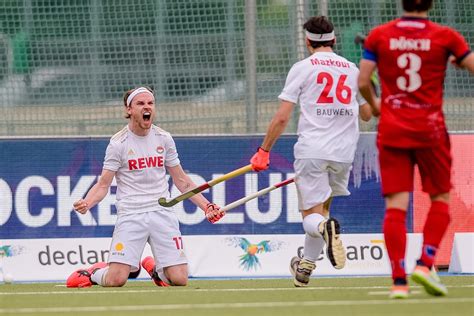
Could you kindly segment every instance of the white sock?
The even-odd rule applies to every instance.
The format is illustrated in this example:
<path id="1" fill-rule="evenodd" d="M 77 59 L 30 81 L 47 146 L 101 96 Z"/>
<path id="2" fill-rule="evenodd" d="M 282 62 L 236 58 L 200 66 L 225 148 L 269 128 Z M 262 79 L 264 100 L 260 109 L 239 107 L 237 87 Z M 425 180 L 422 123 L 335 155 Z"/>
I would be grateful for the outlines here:
<path id="1" fill-rule="evenodd" d="M 103 280 L 105 280 L 105 276 L 108 271 L 109 267 L 107 265 L 107 267 L 96 270 L 91 276 L 91 280 L 99 285 L 104 286 L 104 284 Z"/>
<path id="2" fill-rule="evenodd" d="M 304 258 L 311 261 L 316 262 L 320 255 L 325 245 L 325 242 L 321 235 L 319 231 L 319 226 L 321 222 L 325 220 L 325 217 L 318 213 L 314 213 L 307 216 L 303 219 L 303 228 L 306 233 L 305 237 L 304 252 Z"/>
<path id="3" fill-rule="evenodd" d="M 316 238 L 318 237 L 322 237 L 319 231 L 319 226 L 321 222 L 325 220 L 325 218 L 322 214 L 314 213 L 307 216 L 303 219 L 303 227 L 305 232 L 311 236 Z"/>
<path id="4" fill-rule="evenodd" d="M 321 237 L 313 237 L 308 234 L 305 234 L 304 253 L 304 259 L 314 262 L 316 262 L 321 254 L 322 251 L 325 245 L 325 240 Z"/>
<path id="5" fill-rule="evenodd" d="M 162 267 L 158 267 L 158 266 L 154 269 L 156 269 L 158 275 L 161 280 L 168 284 L 172 284 L 171 283 L 166 276 L 164 272 L 164 269 Z"/>

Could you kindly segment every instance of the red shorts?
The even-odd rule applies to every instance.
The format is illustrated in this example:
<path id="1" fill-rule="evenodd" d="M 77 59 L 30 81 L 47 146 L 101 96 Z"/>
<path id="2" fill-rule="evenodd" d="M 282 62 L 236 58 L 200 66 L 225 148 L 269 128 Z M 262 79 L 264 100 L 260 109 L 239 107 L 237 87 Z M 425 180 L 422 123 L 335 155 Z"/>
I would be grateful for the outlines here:
<path id="1" fill-rule="evenodd" d="M 423 191 L 431 195 L 433 195 L 450 192 L 451 186 L 451 158 L 449 137 L 447 137 L 445 142 L 436 147 L 418 148 L 398 148 L 378 145 L 382 184 L 382 192 L 384 196 L 389 194 L 401 192 L 412 192 L 414 185 L 414 166 L 417 165 L 420 173 Z"/>

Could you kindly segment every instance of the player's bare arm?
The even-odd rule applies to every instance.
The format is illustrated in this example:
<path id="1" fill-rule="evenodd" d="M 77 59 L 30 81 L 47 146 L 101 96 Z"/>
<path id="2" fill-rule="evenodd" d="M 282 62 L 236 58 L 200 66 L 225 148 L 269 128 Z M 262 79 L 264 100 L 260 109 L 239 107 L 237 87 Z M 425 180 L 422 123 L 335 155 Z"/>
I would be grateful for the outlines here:
<path id="1" fill-rule="evenodd" d="M 359 107 L 359 116 L 363 121 L 368 122 L 372 117 L 372 111 L 370 106 L 367 102 Z"/>
<path id="2" fill-rule="evenodd" d="M 197 186 L 184 171 L 181 165 L 171 167 L 167 167 L 167 170 L 171 177 L 175 186 L 176 186 L 181 193 L 185 192 Z M 209 202 L 202 194 L 198 194 L 190 198 L 192 202 L 205 211 L 206 206 Z"/>
<path id="3" fill-rule="evenodd" d="M 254 154 L 250 161 L 252 165 L 252 169 L 257 172 L 262 171 L 267 169 L 269 165 L 269 152 L 279 137 L 285 129 L 291 117 L 294 106 L 291 102 L 282 100 L 280 104 L 280 108 L 275 114 L 273 118 L 268 127 L 266 135 L 262 144 L 258 149 L 256 154 Z"/>
<path id="4" fill-rule="evenodd" d="M 73 203 L 74 210 L 82 214 L 84 214 L 91 208 L 98 204 L 107 194 L 112 182 L 115 175 L 114 171 L 103 169 L 102 173 L 98 181 L 88 192 L 85 198 L 77 201 Z"/>
<path id="5" fill-rule="evenodd" d="M 361 95 L 366 99 L 372 110 L 372 114 L 375 116 L 380 116 L 380 100 L 376 96 L 372 87 L 371 78 L 372 74 L 376 68 L 376 63 L 370 60 L 362 59 L 359 66 L 360 70 L 358 81 L 358 84 Z"/>
<path id="6" fill-rule="evenodd" d="M 469 53 L 459 64 L 461 68 L 466 69 L 472 74 L 474 75 L 474 53 Z"/>
<path id="7" fill-rule="evenodd" d="M 281 100 L 280 107 L 274 116 L 268 127 L 266 136 L 261 146 L 261 148 L 269 152 L 277 140 L 284 131 L 291 117 L 294 108 L 294 104 L 288 101 Z"/>
<path id="8" fill-rule="evenodd" d="M 225 215 L 225 211 L 220 211 L 220 207 L 214 203 L 210 202 L 200 193 L 190 198 L 190 199 L 194 204 L 203 210 L 205 214 L 207 219 L 212 223 L 216 222 Z M 171 177 L 173 182 L 180 192 L 184 192 L 196 187 L 198 187 L 185 172 L 180 165 L 166 168 Z"/>

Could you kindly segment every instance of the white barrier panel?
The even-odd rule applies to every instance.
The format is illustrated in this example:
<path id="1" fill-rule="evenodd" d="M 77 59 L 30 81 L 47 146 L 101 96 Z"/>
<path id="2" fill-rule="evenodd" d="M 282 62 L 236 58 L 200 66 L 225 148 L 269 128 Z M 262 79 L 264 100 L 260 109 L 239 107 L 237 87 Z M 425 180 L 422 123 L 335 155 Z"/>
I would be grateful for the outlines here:
<path id="1" fill-rule="evenodd" d="M 455 233 L 452 250 L 451 259 L 449 267 L 449 273 L 474 273 L 474 233 Z"/>
<path id="2" fill-rule="evenodd" d="M 289 260 L 303 249 L 305 235 L 243 235 L 239 236 L 217 235 L 215 236 L 183 236 L 183 243 L 189 262 L 189 277 L 290 277 Z M 72 239 L 28 239 L 0 240 L 0 249 L 5 251 L 2 261 L 4 273 L 12 274 L 16 281 L 64 281 L 71 272 L 81 267 L 86 267 L 96 262 L 107 261 L 110 238 L 76 238 Z M 390 267 L 385 248 L 382 234 L 346 234 L 341 237 L 347 250 L 347 265 L 341 270 L 334 269 L 324 253 L 319 258 L 314 276 L 341 275 L 383 275 L 390 274 Z M 421 234 L 409 234 L 407 252 L 407 271 L 412 271 L 420 252 L 421 242 Z M 152 254 L 147 244 L 143 256 L 144 257 Z M 142 271 L 138 278 L 148 278 L 147 272 Z"/>

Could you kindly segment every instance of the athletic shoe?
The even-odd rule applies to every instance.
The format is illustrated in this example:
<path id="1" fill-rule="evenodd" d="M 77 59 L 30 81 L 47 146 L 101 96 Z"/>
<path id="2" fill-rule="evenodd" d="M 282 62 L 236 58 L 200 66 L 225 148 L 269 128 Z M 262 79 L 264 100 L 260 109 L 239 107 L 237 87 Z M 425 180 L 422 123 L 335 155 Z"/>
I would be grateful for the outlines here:
<path id="1" fill-rule="evenodd" d="M 150 256 L 147 256 L 149 257 L 144 258 L 141 263 L 142 267 L 146 270 L 156 285 L 162 287 L 166 287 L 170 286 L 169 284 L 163 281 L 159 278 L 158 274 L 155 269 L 155 263 L 154 259 Z"/>
<path id="2" fill-rule="evenodd" d="M 391 289 L 389 297 L 393 299 L 403 299 L 408 298 L 409 290 L 409 289 L 408 285 L 393 285 Z"/>
<path id="3" fill-rule="evenodd" d="M 438 275 L 437 272 L 437 271 L 434 265 L 433 265 L 430 271 L 430 275 L 431 275 L 433 279 L 440 283 L 441 281 L 441 280 Z"/>
<path id="4" fill-rule="evenodd" d="M 107 263 L 103 262 L 97 262 L 87 269 L 81 269 L 77 270 L 71 274 L 68 278 L 66 282 L 66 286 L 70 288 L 79 288 L 90 287 L 97 284 L 91 280 L 91 275 L 99 269 L 107 267 Z"/>
<path id="5" fill-rule="evenodd" d="M 345 265 L 346 258 L 346 254 L 345 249 L 340 238 L 340 228 L 339 224 L 337 220 L 333 218 L 329 218 L 329 219 L 322 222 L 319 226 L 319 230 L 325 241 L 327 245 L 327 254 L 328 258 L 333 266 L 337 269 L 342 269 Z"/>
<path id="6" fill-rule="evenodd" d="M 315 263 L 305 259 L 301 259 L 295 256 L 291 259 L 290 266 L 290 271 L 294 278 L 294 285 L 297 287 L 304 287 L 308 285 L 312 272 L 316 267 Z"/>
<path id="7" fill-rule="evenodd" d="M 414 271 L 411 276 L 411 279 L 415 282 L 423 286 L 428 294 L 435 296 L 444 296 L 448 294 L 448 291 L 445 285 L 442 284 L 435 270 L 431 270 L 427 267 L 422 265 L 417 265 Z"/>

